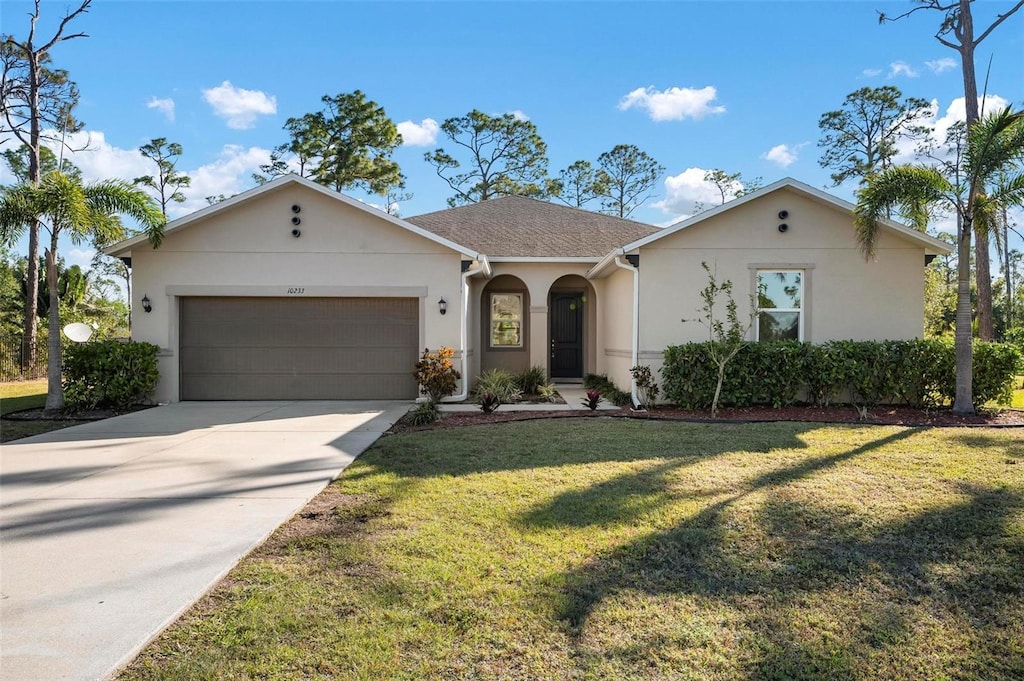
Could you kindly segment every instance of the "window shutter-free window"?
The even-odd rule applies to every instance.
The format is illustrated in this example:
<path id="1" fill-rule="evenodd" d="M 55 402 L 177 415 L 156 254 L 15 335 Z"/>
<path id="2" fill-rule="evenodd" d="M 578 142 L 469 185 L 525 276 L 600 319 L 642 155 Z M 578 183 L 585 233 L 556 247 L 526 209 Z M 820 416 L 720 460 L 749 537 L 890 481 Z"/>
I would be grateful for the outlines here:
<path id="1" fill-rule="evenodd" d="M 791 340 L 803 340 L 803 293 L 804 277 L 802 271 L 786 270 L 759 270 L 757 274 L 757 304 L 758 308 L 757 337 L 758 341 Z"/>
<path id="2" fill-rule="evenodd" d="M 491 297 L 490 314 L 490 345 L 497 348 L 508 347 L 522 347 L 523 343 L 522 333 L 523 319 L 523 309 L 522 294 L 516 293 L 492 293 Z"/>

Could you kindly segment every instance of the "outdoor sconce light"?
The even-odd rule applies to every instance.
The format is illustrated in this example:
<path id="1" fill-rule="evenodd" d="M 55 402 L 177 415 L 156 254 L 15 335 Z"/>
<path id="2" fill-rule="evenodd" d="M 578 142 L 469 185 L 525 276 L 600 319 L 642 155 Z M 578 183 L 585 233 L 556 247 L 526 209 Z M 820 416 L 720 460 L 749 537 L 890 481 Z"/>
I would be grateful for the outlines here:
<path id="1" fill-rule="evenodd" d="M 446 300 L 442 297 L 438 302 L 439 307 L 439 311 L 441 315 L 445 315 L 447 311 L 447 304 Z"/>
<path id="2" fill-rule="evenodd" d="M 152 310 L 152 305 L 148 295 L 144 295 L 141 301 L 143 309 L 146 313 L 150 313 Z"/>

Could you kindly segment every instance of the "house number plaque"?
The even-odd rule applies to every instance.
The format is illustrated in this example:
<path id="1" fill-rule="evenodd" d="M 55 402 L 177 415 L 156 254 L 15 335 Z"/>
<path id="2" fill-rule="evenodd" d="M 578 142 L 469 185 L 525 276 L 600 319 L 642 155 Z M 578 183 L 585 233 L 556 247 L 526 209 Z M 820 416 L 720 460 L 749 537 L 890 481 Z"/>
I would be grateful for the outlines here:
<path id="1" fill-rule="evenodd" d="M 302 287 L 290 287 L 286 289 L 287 295 L 299 295 L 304 294 L 306 288 Z"/>

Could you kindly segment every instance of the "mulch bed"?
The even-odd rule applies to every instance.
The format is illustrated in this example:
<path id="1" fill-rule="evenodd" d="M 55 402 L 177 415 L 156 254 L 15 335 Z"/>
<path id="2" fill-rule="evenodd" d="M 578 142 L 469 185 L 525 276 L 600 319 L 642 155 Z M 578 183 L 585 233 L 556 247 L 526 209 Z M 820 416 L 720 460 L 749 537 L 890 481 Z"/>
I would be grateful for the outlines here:
<path id="1" fill-rule="evenodd" d="M 47 412 L 42 408 L 36 408 L 13 412 L 3 416 L 3 420 L 22 421 L 98 421 L 117 416 L 152 408 L 154 405 L 136 405 L 122 410 L 101 409 L 74 411 L 64 411 L 56 413 Z"/>
<path id="2" fill-rule="evenodd" d="M 854 406 L 838 406 L 822 408 L 810 406 L 794 406 L 776 409 L 759 407 L 719 409 L 717 418 L 712 419 L 710 410 L 687 410 L 664 406 L 647 411 L 635 412 L 627 408 L 592 412 L 588 410 L 527 412 L 523 411 L 496 412 L 488 415 L 481 412 L 445 412 L 439 421 L 431 425 L 411 426 L 399 420 L 387 433 L 397 433 L 495 423 L 541 419 L 593 417 L 629 418 L 650 420 L 726 423 L 774 422 L 779 421 L 909 426 L 921 427 L 1024 427 L 1024 411 L 1011 409 L 981 412 L 972 416 L 956 416 L 949 410 L 927 411 L 902 407 L 882 407 L 869 409 L 864 419 Z"/>

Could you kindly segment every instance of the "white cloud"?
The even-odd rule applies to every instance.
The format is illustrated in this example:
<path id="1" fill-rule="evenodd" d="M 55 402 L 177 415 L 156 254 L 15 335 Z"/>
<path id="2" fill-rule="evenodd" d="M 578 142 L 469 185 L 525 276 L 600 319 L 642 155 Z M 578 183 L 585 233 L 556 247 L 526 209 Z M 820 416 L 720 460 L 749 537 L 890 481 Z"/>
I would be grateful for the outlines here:
<path id="1" fill-rule="evenodd" d="M 934 73 L 939 74 L 957 67 L 957 63 L 953 58 L 946 57 L 935 60 L 925 61 L 925 65 Z"/>
<path id="2" fill-rule="evenodd" d="M 721 193 L 714 184 L 703 179 L 708 169 L 692 167 L 677 175 L 668 177 L 664 180 L 665 190 L 665 198 L 651 205 L 667 214 L 674 215 L 686 215 L 693 212 L 695 204 L 702 204 L 706 207 L 718 206 L 722 201 Z M 743 188 L 739 183 L 733 183 L 731 187 L 727 188 L 727 194 Z"/>
<path id="3" fill-rule="evenodd" d="M 902 61 L 891 62 L 888 77 L 890 79 L 902 76 L 910 78 L 914 78 L 918 77 L 918 73 L 908 64 Z"/>
<path id="4" fill-rule="evenodd" d="M 782 168 L 786 168 L 797 160 L 797 153 L 798 147 L 791 147 L 786 144 L 780 144 L 773 147 L 767 152 L 760 157 L 773 162 Z"/>
<path id="5" fill-rule="evenodd" d="M 174 122 L 175 118 L 175 101 L 171 98 L 161 98 L 153 97 L 147 104 L 147 108 L 156 109 L 164 114 L 168 121 Z"/>
<path id="6" fill-rule="evenodd" d="M 205 197 L 220 195 L 230 196 L 253 186 L 251 175 L 259 170 L 259 166 L 269 162 L 270 150 L 257 147 L 244 147 L 236 145 L 225 145 L 215 160 L 197 168 L 188 168 L 182 159 L 178 163 L 178 170 L 191 177 L 191 185 L 183 190 L 187 201 L 168 205 L 169 217 L 176 218 L 207 206 Z M 118 178 L 131 182 L 134 178 L 154 173 L 154 163 L 142 156 L 137 149 L 122 149 L 108 143 L 103 131 L 83 131 L 69 135 L 68 144 L 74 151 L 64 151 L 64 156 L 81 169 L 84 182 L 90 182 Z"/>
<path id="7" fill-rule="evenodd" d="M 510 112 L 516 120 L 525 122 L 530 120 L 529 116 L 528 116 L 521 110 L 516 109 Z"/>
<path id="8" fill-rule="evenodd" d="M 883 71 L 880 69 L 864 69 L 861 74 L 866 77 L 875 77 L 882 74 Z"/>
<path id="9" fill-rule="evenodd" d="M 647 110 L 651 119 L 656 121 L 681 120 L 688 118 L 699 120 L 709 115 L 725 113 L 726 107 L 719 105 L 711 105 L 717 96 L 717 90 L 710 85 L 700 89 L 672 87 L 663 91 L 655 90 L 653 86 L 646 88 L 637 88 L 622 98 L 617 106 L 621 110 L 639 108 Z"/>
<path id="10" fill-rule="evenodd" d="M 217 116 L 225 119 L 229 128 L 236 129 L 248 129 L 254 127 L 257 116 L 275 114 L 277 110 L 275 97 L 258 90 L 249 90 L 234 87 L 229 81 L 225 80 L 220 86 L 202 90 L 204 100 L 211 106 Z"/>
<path id="11" fill-rule="evenodd" d="M 931 130 L 932 141 L 937 144 L 939 149 L 943 147 L 949 129 L 954 123 L 966 120 L 965 97 L 959 97 L 952 100 L 943 115 L 939 115 L 940 110 L 938 100 L 932 100 L 929 111 L 916 123 Z M 897 140 L 897 154 L 894 159 L 894 163 L 909 163 L 915 160 L 918 143 L 907 139 Z M 979 99 L 979 108 L 983 107 L 982 114 L 998 111 L 1009 105 L 1009 101 L 998 95 L 987 95 L 983 101 Z"/>
<path id="12" fill-rule="evenodd" d="M 142 156 L 137 149 L 124 149 L 116 147 L 107 142 L 104 132 L 84 130 L 68 135 L 67 146 L 63 151 L 63 155 L 82 171 L 83 179 L 86 183 L 118 178 L 131 182 L 134 178 L 154 173 L 153 163 Z M 62 153 L 58 143 L 51 142 L 46 144 L 57 154 Z"/>
<path id="13" fill-rule="evenodd" d="M 439 130 L 439 124 L 433 119 L 429 118 L 425 118 L 418 124 L 412 121 L 404 121 L 397 124 L 397 128 L 403 139 L 403 146 L 432 146 L 436 141 Z"/>
<path id="14" fill-rule="evenodd" d="M 72 248 L 64 254 L 66 262 L 70 265 L 78 265 L 84 269 L 88 269 L 96 252 L 94 249 Z"/>
<path id="15" fill-rule="evenodd" d="M 270 150 L 257 147 L 245 147 L 238 145 L 223 145 L 217 160 L 186 172 L 191 178 L 191 185 L 184 190 L 186 201 L 169 207 L 170 218 L 179 217 L 203 208 L 208 205 L 205 197 L 221 195 L 231 196 L 252 187 L 251 174 L 258 171 L 260 165 L 269 163 Z"/>

